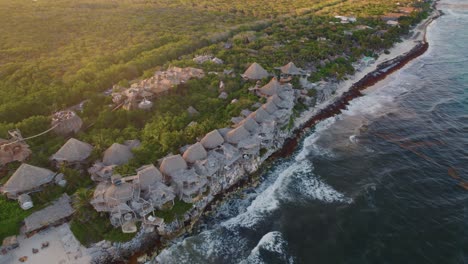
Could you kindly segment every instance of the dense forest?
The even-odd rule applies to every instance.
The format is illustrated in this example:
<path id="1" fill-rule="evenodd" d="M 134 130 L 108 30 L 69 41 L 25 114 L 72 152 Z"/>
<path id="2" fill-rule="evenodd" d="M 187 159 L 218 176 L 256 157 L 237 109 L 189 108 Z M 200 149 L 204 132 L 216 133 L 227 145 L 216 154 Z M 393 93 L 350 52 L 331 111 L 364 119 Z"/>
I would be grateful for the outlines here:
<path id="1" fill-rule="evenodd" d="M 170 152 L 176 153 L 180 147 L 194 142 L 196 138 L 215 128 L 229 126 L 230 118 L 239 114 L 242 109 L 247 108 L 260 99 L 247 92 L 252 83 L 243 81 L 239 76 L 251 62 L 256 61 L 270 71 L 291 61 L 311 72 L 310 81 L 329 80 L 342 80 L 355 71 L 351 64 L 364 56 L 374 56 L 388 49 L 415 23 L 425 16 L 425 12 L 409 14 L 401 18 L 399 27 L 388 26 L 378 16 L 398 11 L 396 1 L 401 5 L 413 4 L 411 0 L 357 0 L 239 1 L 214 0 L 210 1 L 176 0 L 74 1 L 20 1 L 0 0 L 1 41 L 0 46 L 0 137 L 6 137 L 8 129 L 19 128 L 24 137 L 45 131 L 50 125 L 49 115 L 58 110 L 86 101 L 82 112 L 78 113 L 84 121 L 83 129 L 76 137 L 95 146 L 90 162 L 100 158 L 101 152 L 113 143 L 138 138 L 143 144 L 135 150 L 135 158 L 128 164 L 118 168 L 118 172 L 129 174 L 141 165 L 153 163 Z M 112 111 L 112 99 L 102 93 L 116 84 L 127 86 L 134 80 L 149 77 L 158 69 L 165 69 L 170 66 L 188 66 L 201 68 L 208 72 L 222 73 L 225 69 L 232 69 L 236 75 L 208 74 L 205 78 L 191 80 L 157 99 L 151 111 L 136 110 L 130 111 L 122 110 Z M 43 205 L 64 193 L 89 195 L 84 190 L 93 186 L 88 175 L 64 168 L 64 172 L 70 184 L 64 189 L 58 186 L 33 195 L 36 204 Z M 52 133 L 28 141 L 33 153 L 28 163 L 50 168 L 49 157 L 67 140 Z M 14 233 L 18 224 L 28 212 L 20 212 L 15 202 L 0 200 L 0 208 L 7 208 L 0 216 L 0 222 L 12 227 L 7 233 Z M 198 54 L 210 54 L 223 60 L 224 64 L 205 63 L 199 66 L 191 59 Z M 105 227 L 90 242 L 112 237 L 122 239 L 109 227 Z M 74 230 L 79 238 L 86 238 L 86 230 L 77 213 Z M 334 15 L 352 15 L 358 18 L 356 23 L 342 24 Z M 218 87 L 221 80 L 225 83 L 228 100 L 218 99 Z M 201 113 L 191 117 L 186 111 L 191 105 Z M 6 174 L 10 175 L 19 164 L 8 164 Z M 94 223 L 103 223 L 101 216 L 93 214 Z M 232 42 L 232 48 L 226 49 L 223 44 Z M 419 7 L 428 8 L 427 4 L 419 3 Z M 4 176 L 0 182 L 5 182 L 9 176 Z M 357 29 L 358 24 L 369 27 Z M 231 99 L 238 99 L 237 103 L 231 104 Z"/>

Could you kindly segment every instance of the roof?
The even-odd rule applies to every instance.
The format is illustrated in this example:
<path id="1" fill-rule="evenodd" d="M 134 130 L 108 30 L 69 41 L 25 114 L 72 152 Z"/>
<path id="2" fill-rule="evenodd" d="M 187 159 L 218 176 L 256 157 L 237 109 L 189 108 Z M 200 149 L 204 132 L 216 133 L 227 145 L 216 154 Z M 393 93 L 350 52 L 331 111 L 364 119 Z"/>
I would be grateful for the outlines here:
<path id="1" fill-rule="evenodd" d="M 80 141 L 74 138 L 70 138 L 51 158 L 52 160 L 61 161 L 76 162 L 83 161 L 90 156 L 91 152 L 92 152 L 93 148 L 90 144 Z"/>
<path id="2" fill-rule="evenodd" d="M 70 198 L 67 194 L 63 194 L 62 196 L 51 205 L 39 211 L 33 213 L 29 216 L 24 219 L 25 229 L 26 233 L 32 232 L 42 228 L 56 223 L 72 215 L 75 212 L 70 203 Z"/>
<path id="3" fill-rule="evenodd" d="M 56 173 L 53 172 L 47 169 L 38 167 L 23 163 L 15 172 L 5 184 L 2 188 L 2 192 L 7 193 L 15 194 L 31 190 L 36 188 L 44 184 L 48 183 L 52 181 Z"/>
<path id="4" fill-rule="evenodd" d="M 263 105 L 262 108 L 267 112 L 270 114 L 271 114 L 275 113 L 278 109 L 275 104 L 274 102 L 270 101 L 269 101 Z"/>
<path id="5" fill-rule="evenodd" d="M 263 86 L 264 87 L 259 88 L 260 93 L 264 95 L 271 96 L 278 93 L 279 89 L 281 89 L 281 85 L 280 84 L 277 80 L 276 77 L 273 77 L 270 81 L 270 82 Z"/>
<path id="6" fill-rule="evenodd" d="M 254 62 L 249 67 L 244 73 L 242 76 L 245 78 L 253 80 L 259 80 L 268 77 L 268 72 L 261 66 L 258 63 Z"/>
<path id="7" fill-rule="evenodd" d="M 203 146 L 204 147 L 208 149 L 212 149 L 217 147 L 224 143 L 224 140 L 221 134 L 216 129 L 212 131 L 205 135 L 205 137 L 200 141 Z"/>
<path id="8" fill-rule="evenodd" d="M 249 136 L 251 136 L 250 135 L 246 128 L 242 125 L 228 132 L 226 138 L 228 142 L 233 144 L 237 144 L 243 139 Z"/>
<path id="9" fill-rule="evenodd" d="M 175 193 L 173 187 L 168 186 L 162 183 L 155 185 L 150 189 L 148 194 L 148 198 L 156 207 L 160 207 L 166 203 L 166 202 L 171 201 L 175 199 Z"/>
<path id="10" fill-rule="evenodd" d="M 133 154 L 131 151 L 130 147 L 118 143 L 114 143 L 104 152 L 103 161 L 104 165 L 121 165 L 126 164 L 132 157 L 133 159 Z"/>
<path id="11" fill-rule="evenodd" d="M 154 184 L 158 182 L 162 182 L 163 181 L 163 177 L 160 171 L 152 164 L 148 165 L 143 166 L 137 170 L 137 174 L 139 181 L 139 185 L 143 188 L 148 188 L 149 186 Z"/>
<path id="12" fill-rule="evenodd" d="M 192 145 L 184 152 L 183 157 L 187 162 L 192 163 L 193 163 L 198 160 L 202 160 L 206 158 L 207 157 L 207 153 L 205 149 L 201 143 L 198 142 Z"/>
<path id="13" fill-rule="evenodd" d="M 271 119 L 271 117 L 263 108 L 259 108 L 248 117 L 250 117 L 254 119 L 257 123 L 261 123 L 267 121 Z"/>
<path id="14" fill-rule="evenodd" d="M 116 185 L 112 184 L 105 192 L 104 196 L 107 203 L 111 205 L 118 205 L 119 203 L 123 203 L 129 201 L 133 196 L 133 187 L 130 183 L 124 182 L 120 183 L 122 184 Z"/>
<path id="15" fill-rule="evenodd" d="M 282 73 L 292 75 L 300 75 L 304 72 L 301 69 L 297 68 L 295 64 L 293 62 L 289 62 L 289 63 L 285 65 L 280 68 Z"/>
<path id="16" fill-rule="evenodd" d="M 181 155 L 174 155 L 164 158 L 163 160 L 160 167 L 160 171 L 165 174 L 171 176 L 175 172 L 179 170 L 185 169 L 187 168 L 187 164 L 185 160 L 183 159 Z"/>
<path id="17" fill-rule="evenodd" d="M 252 117 L 247 117 L 239 123 L 239 125 L 243 125 L 245 129 L 252 133 L 256 131 L 259 128 L 259 124 L 252 119 Z"/>

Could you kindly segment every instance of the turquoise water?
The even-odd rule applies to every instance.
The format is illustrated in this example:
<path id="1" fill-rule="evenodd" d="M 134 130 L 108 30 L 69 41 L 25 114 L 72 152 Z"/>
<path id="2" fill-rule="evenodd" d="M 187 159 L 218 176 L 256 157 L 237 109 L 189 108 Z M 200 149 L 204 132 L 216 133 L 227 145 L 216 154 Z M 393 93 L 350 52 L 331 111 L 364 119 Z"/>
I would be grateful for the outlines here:
<path id="1" fill-rule="evenodd" d="M 305 136 L 292 158 L 277 161 L 274 166 L 264 172 L 260 186 L 248 189 L 229 199 L 210 216 L 206 218 L 199 232 L 180 241 L 161 253 L 157 260 L 163 263 L 468 263 L 468 191 L 459 184 L 468 181 L 468 6 L 462 1 L 446 0 L 438 7 L 447 13 L 430 26 L 428 35 L 430 47 L 426 53 L 380 83 L 366 90 L 365 96 L 355 99 L 343 113 L 320 123 Z"/>

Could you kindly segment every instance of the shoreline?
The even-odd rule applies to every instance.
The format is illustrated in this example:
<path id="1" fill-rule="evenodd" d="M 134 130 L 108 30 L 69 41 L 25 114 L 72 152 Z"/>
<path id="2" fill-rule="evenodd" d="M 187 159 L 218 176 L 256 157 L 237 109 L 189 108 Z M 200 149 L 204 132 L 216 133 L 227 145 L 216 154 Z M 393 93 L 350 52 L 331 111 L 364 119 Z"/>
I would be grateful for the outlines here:
<path id="1" fill-rule="evenodd" d="M 257 177 L 254 177 L 265 168 L 265 165 L 281 157 L 288 157 L 295 151 L 298 144 L 305 132 L 319 122 L 325 119 L 341 113 L 351 100 L 364 95 L 360 92 L 385 79 L 388 76 L 399 70 L 411 61 L 425 53 L 429 47 L 426 37 L 427 27 L 436 19 L 443 14 L 436 7 L 438 1 L 434 1 L 432 8 L 432 13 L 425 19 L 418 24 L 414 26 L 412 33 L 404 38 L 406 39 L 392 47 L 389 54 L 380 53 L 376 62 L 351 76 L 348 80 L 338 83 L 334 95 L 318 105 L 314 106 L 313 109 L 302 112 L 300 116 L 296 118 L 294 125 L 290 132 L 291 136 L 285 140 L 281 148 L 274 152 L 262 163 L 257 171 L 252 174 L 246 175 L 227 189 L 215 195 L 213 200 L 207 204 L 202 214 L 209 212 L 215 207 L 217 203 L 222 201 L 224 197 L 228 196 L 241 188 L 255 184 Z M 191 231 L 194 225 L 198 224 L 199 215 L 195 220 L 184 224 L 184 231 Z M 130 258 L 130 263 L 137 263 L 136 259 L 148 252 L 139 251 Z M 157 256 L 156 252 L 160 252 L 163 248 L 157 248 L 152 250 L 153 257 Z M 162 241 L 159 237 L 156 244 L 161 245 Z M 152 263 L 156 263 L 152 257 Z M 327 84 L 333 84 L 328 81 Z"/>

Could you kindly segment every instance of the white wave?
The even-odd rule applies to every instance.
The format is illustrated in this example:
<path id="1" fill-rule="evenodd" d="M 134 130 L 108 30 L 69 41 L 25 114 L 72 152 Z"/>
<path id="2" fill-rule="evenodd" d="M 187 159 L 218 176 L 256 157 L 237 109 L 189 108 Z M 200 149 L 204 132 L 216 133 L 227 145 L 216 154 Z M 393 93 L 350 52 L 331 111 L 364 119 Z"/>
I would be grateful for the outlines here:
<path id="1" fill-rule="evenodd" d="M 262 252 L 273 253 L 277 259 L 284 263 L 293 264 L 293 259 L 288 257 L 287 250 L 288 243 L 282 236 L 281 232 L 276 231 L 272 231 L 264 235 L 258 243 L 256 247 L 252 250 L 246 260 L 240 262 L 240 264 L 259 264 L 268 263 L 268 260 L 265 260 L 262 256 Z"/>

